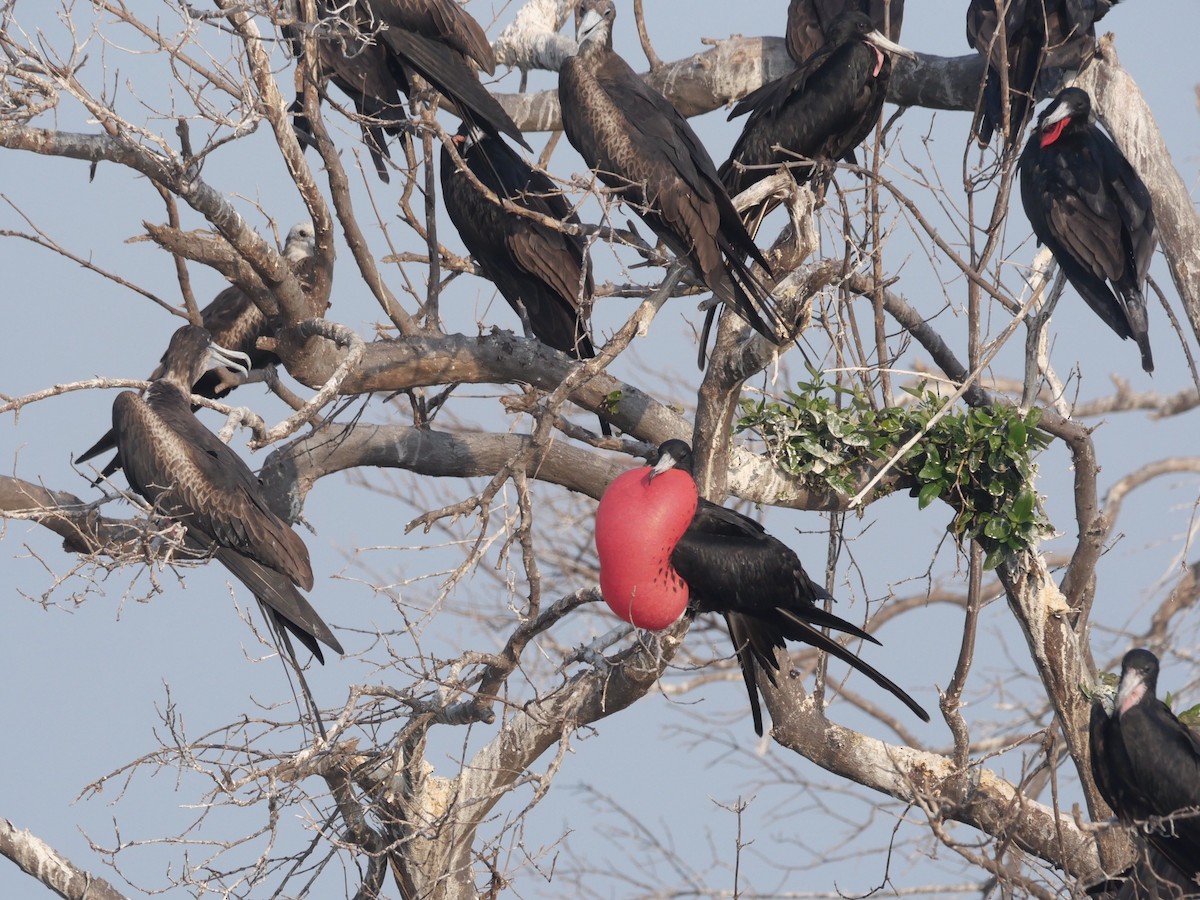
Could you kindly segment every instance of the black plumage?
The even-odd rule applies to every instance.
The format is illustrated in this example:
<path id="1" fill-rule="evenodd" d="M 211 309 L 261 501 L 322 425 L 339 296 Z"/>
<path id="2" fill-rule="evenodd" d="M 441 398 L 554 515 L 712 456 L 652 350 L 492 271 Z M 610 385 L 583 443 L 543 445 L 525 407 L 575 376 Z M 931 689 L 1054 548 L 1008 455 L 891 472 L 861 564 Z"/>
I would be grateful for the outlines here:
<path id="1" fill-rule="evenodd" d="M 212 345 L 207 330 L 188 324 L 175 332 L 167 351 L 165 369 L 142 396 L 129 390 L 118 395 L 113 404 L 113 430 L 125 473 L 131 488 L 148 501 L 158 513 L 185 525 L 187 546 L 199 556 L 212 555 L 248 587 L 276 622 L 296 636 L 320 661 L 324 661 L 318 640 L 339 653 L 344 651 L 334 635 L 297 588 L 311 591 L 314 581 L 307 548 L 298 535 L 269 508 L 258 481 L 240 457 L 199 422 L 190 406 L 189 389 L 210 365 L 244 368 L 244 356 Z"/>
<path id="2" fill-rule="evenodd" d="M 899 42 L 904 12 L 904 0 L 789 0 L 785 38 L 787 50 L 791 58 L 800 65 L 827 42 L 833 22 L 841 14 L 848 11 L 859 11 L 869 15 L 876 29 L 895 42 Z"/>
<path id="3" fill-rule="evenodd" d="M 1143 287 L 1158 238 L 1151 198 L 1145 184 L 1123 154 L 1092 120 L 1090 96 L 1080 88 L 1067 88 L 1060 93 L 1041 116 L 1019 159 L 1022 206 L 1038 239 L 1049 248 L 1071 284 L 1099 317 L 1123 339 L 1132 337 L 1139 347 L 1143 370 L 1152 373 L 1154 366 L 1148 334 L 1148 319 Z"/>
<path id="4" fill-rule="evenodd" d="M 533 219 L 502 208 L 482 194 L 456 164 L 448 149 L 443 145 L 440 164 L 442 194 L 447 213 L 483 275 L 492 281 L 539 341 L 577 359 L 589 359 L 596 355 L 587 326 L 594 286 L 590 257 L 583 236 L 566 234 Z M 463 162 L 478 181 L 500 198 L 548 218 L 579 225 L 579 219 L 562 193 L 546 174 L 531 167 L 502 140 L 464 124 L 453 140 Z M 602 418 L 600 427 L 607 436 L 612 430 Z"/>
<path id="5" fill-rule="evenodd" d="M 1141 648 L 1128 651 L 1122 662 L 1122 674 L 1111 716 L 1098 698 L 1093 704 L 1090 725 L 1091 769 L 1101 795 L 1125 824 L 1139 823 L 1150 844 L 1189 878 L 1200 876 L 1200 739 L 1156 696 L 1159 661 L 1153 653 Z M 1145 823 L 1152 819 L 1170 816 L 1185 811 L 1168 822 Z"/>
<path id="6" fill-rule="evenodd" d="M 830 26 L 826 43 L 793 72 L 765 85 L 743 98 L 730 113 L 730 119 L 749 114 L 746 124 L 720 174 L 727 191 L 734 196 L 771 174 L 777 166 L 788 163 L 793 176 L 802 183 L 813 175 L 814 165 L 799 163 L 803 158 L 829 163 L 848 156 L 870 134 L 878 120 L 891 71 L 890 54 L 914 55 L 879 33 L 868 15 L 854 11 L 840 14 Z M 758 210 L 746 213 L 747 221 L 752 221 L 766 211 Z"/>
<path id="7" fill-rule="evenodd" d="M 760 736 L 764 731 L 757 684 L 757 671 L 761 668 L 773 686 L 780 667 L 774 651 L 785 648 L 787 640 L 804 642 L 843 661 L 898 698 L 924 721 L 929 721 L 929 714 L 898 685 L 819 629 L 828 627 L 879 645 L 874 637 L 846 620 L 821 608 L 818 603 L 833 599 L 827 591 L 809 578 L 795 552 L 750 518 L 700 498 L 693 521 L 670 555 L 670 564 L 689 587 L 689 609 L 694 613 L 718 613 L 724 618 L 736 651 L 750 700 L 755 729 Z M 654 473 L 659 474 L 675 467 L 692 475 L 693 460 L 690 446 L 681 440 L 670 440 L 661 445 Z"/>
<path id="8" fill-rule="evenodd" d="M 993 133 L 1004 125 L 1004 97 L 1003 80 L 1007 79 L 1009 112 L 1008 129 L 1003 133 L 1006 143 L 1011 144 L 1018 140 L 1027 122 L 1037 98 L 1058 89 L 1069 74 L 1083 68 L 1095 54 L 1095 25 L 1118 0 L 1004 0 L 1004 41 L 1000 34 L 1001 19 L 995 0 L 970 0 L 966 16 L 967 43 L 985 59 L 985 82 L 973 129 L 981 143 L 988 144 Z"/>
<path id="9" fill-rule="evenodd" d="M 612 48 L 612 26 L 616 13 L 612 0 L 581 0 L 576 9 L 577 53 L 565 61 L 560 71 L 559 94 L 565 135 L 599 179 L 622 196 L 675 254 L 688 260 L 695 272 L 718 299 L 731 306 L 764 337 L 780 344 L 782 327 L 769 289 L 748 269 L 747 256 L 769 272 L 769 267 L 747 231 L 719 180 L 713 161 L 688 122 L 663 95 L 647 85 Z"/>
<path id="10" fill-rule="evenodd" d="M 272 331 L 266 316 L 248 295 L 237 286 L 230 286 L 219 293 L 200 312 L 201 324 L 218 346 L 246 355 L 250 359 L 250 371 L 260 371 L 280 362 L 274 352 L 257 348 L 257 340 Z M 286 238 L 283 254 L 303 289 L 312 301 L 310 311 L 314 317 L 322 316 L 329 303 L 310 294 L 315 277 L 315 233 L 311 221 L 293 225 Z M 218 368 L 203 372 L 190 393 L 213 400 L 242 384 L 244 373 L 238 373 L 226 368 Z M 85 462 L 116 447 L 114 433 L 112 428 L 76 459 L 77 464 Z M 172 365 L 169 348 L 148 380 L 155 381 Z M 119 453 L 104 466 L 97 481 L 114 473 L 121 465 Z"/>
<path id="11" fill-rule="evenodd" d="M 365 141 L 381 179 L 389 180 L 383 158 L 390 156 L 383 133 L 396 134 L 409 124 L 402 96 L 411 94 L 414 72 L 450 100 L 461 119 L 492 135 L 506 134 L 528 148 L 519 128 L 480 81 L 475 67 L 494 75 L 497 61 L 482 27 L 453 0 L 358 0 L 350 6 L 331 0 L 318 0 L 317 57 L 313 64 L 319 84 L 331 81 L 352 100 L 360 117 Z M 295 0 L 290 0 L 291 19 L 282 29 L 298 57 L 304 49 Z M 299 140 L 311 144 L 311 128 L 304 116 L 299 93 L 291 109 Z"/>
<path id="12" fill-rule="evenodd" d="M 503 209 L 480 193 L 457 166 L 449 151 L 443 146 L 440 175 L 445 208 L 467 248 L 485 277 L 494 282 L 512 308 L 528 321 L 535 337 L 546 345 L 582 360 L 595 356 L 589 335 L 586 316 L 594 289 L 590 259 L 582 236 L 568 235 L 532 219 Z M 552 219 L 578 225 L 580 221 L 561 192 L 545 174 L 533 168 L 501 140 L 464 127 L 454 139 L 457 150 L 472 174 L 499 198 Z"/>

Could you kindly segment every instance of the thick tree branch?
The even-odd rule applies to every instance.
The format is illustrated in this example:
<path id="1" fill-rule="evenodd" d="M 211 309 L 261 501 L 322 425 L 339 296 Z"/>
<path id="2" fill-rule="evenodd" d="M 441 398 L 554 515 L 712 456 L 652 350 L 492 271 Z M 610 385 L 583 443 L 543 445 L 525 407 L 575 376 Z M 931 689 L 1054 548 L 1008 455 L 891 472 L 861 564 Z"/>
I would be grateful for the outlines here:
<path id="1" fill-rule="evenodd" d="M 1024 797 L 1014 786 L 981 765 L 960 770 L 949 757 L 886 743 L 830 722 L 816 705 L 792 680 L 782 679 L 778 689 L 763 681 L 760 685 L 773 722 L 772 737 L 783 746 L 795 751 L 836 775 L 921 808 L 935 820 L 946 819 L 962 822 L 1000 839 L 1011 841 L 1026 851 L 1063 868 L 1070 875 L 1087 883 L 1103 877 L 1092 834 L 1080 832 L 1070 817 Z"/>
<path id="2" fill-rule="evenodd" d="M 26 830 L 19 830 L 8 819 L 0 819 L 0 854 L 8 858 L 21 869 L 65 900 L 126 900 L 125 896 L 119 892 L 106 881 L 79 868 L 48 845 Z"/>

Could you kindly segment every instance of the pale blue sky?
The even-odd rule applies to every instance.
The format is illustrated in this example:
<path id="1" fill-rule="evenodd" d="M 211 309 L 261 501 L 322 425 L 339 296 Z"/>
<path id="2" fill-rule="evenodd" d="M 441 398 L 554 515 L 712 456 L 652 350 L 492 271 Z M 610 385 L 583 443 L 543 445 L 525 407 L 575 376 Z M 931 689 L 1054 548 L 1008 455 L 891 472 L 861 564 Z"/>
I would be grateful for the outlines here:
<path id="1" fill-rule="evenodd" d="M 54 592 L 46 609 L 35 600 L 76 563 L 44 529 L 12 521 L 0 546 L 0 579 L 8 598 L 0 646 L 6 676 L 0 698 L 8 736 L 0 747 L 0 815 L 37 834 L 87 869 L 119 883 L 86 844 L 113 845 L 113 818 L 127 841 L 148 838 L 190 819 L 201 783 L 172 771 L 138 781 L 115 807 L 124 784 L 116 778 L 97 796 L 75 803 L 90 782 L 152 750 L 168 703 L 193 737 L 248 713 L 256 702 L 289 702 L 278 662 L 251 663 L 261 652 L 231 608 L 226 574 L 215 566 L 186 572 L 186 588 L 171 571 L 157 574 L 166 589 L 149 603 L 121 601 L 132 580 L 145 591 L 147 572 L 129 567 L 110 573 L 78 607 L 68 600 L 81 581 Z M 736 819 L 721 807 L 754 798 L 742 821 L 743 881 L 759 891 L 866 891 L 881 881 L 891 813 L 860 834 L 871 805 L 834 790 L 797 796 L 787 767 L 821 780 L 814 765 L 767 745 L 761 770 L 730 749 L 754 747 L 743 687 L 732 680 L 687 694 L 682 702 L 729 713 L 726 731 L 700 733 L 698 721 L 657 694 L 577 740 L 549 797 L 530 816 L 526 844 L 549 844 L 569 828 L 571 848 L 599 871 L 591 880 L 596 896 L 628 897 L 630 887 L 603 874 L 632 867 L 650 877 L 619 820 L 597 809 L 596 796 L 608 796 L 674 844 L 694 871 L 731 866 Z M 149 372 L 177 323 L 146 299 L 18 239 L 0 239 L 7 294 L 2 393 L 13 395 L 96 375 L 139 377 Z M 29 230 L 16 209 L 68 248 L 175 303 L 179 293 L 170 259 L 138 237 L 142 220 L 163 221 L 162 205 L 146 181 L 103 163 L 91 182 L 86 163 L 7 152 L 0 173 L 0 229 Z M 366 649 L 374 627 L 398 628 L 393 608 L 361 583 L 370 570 L 399 583 L 445 567 L 445 556 L 407 549 L 354 554 L 361 546 L 419 547 L 428 537 L 401 534 L 413 511 L 335 475 L 312 490 L 304 512 L 318 534 L 305 533 L 317 574 L 313 604 L 339 632 L 350 653 Z M 1192 0 L 1126 0 L 1103 23 L 1151 105 L 1189 190 L 1195 190 L 1200 131 L 1194 88 L 1200 77 L 1193 39 L 1200 30 L 1200 7 Z M 1101 564 L 1096 621 L 1109 628 L 1140 627 L 1180 554 L 1192 560 L 1186 536 L 1197 495 L 1197 479 L 1180 477 L 1133 496 L 1120 523 L 1124 538 Z M 68 463 L 107 426 L 112 392 L 82 392 L 45 401 L 0 419 L 0 452 L 14 475 L 88 498 L 99 496 Z M 1153 380 L 1139 370 L 1134 345 L 1118 341 L 1068 290 L 1056 315 L 1053 358 L 1062 375 L 1079 359 L 1084 398 L 1107 393 L 1109 372 L 1120 373 L 1136 389 L 1173 393 L 1190 385 L 1181 350 L 1153 301 L 1151 327 L 1158 369 Z M 911 500 L 892 497 L 847 527 L 863 534 L 850 548 L 865 574 L 865 589 L 840 592 L 842 615 L 862 617 L 864 597 L 913 594 L 947 523 L 945 512 L 914 517 Z M 886 629 L 868 657 L 932 709 L 951 674 L 960 618 L 933 607 Z M 784 0 L 731 3 L 648 2 L 650 34 L 664 60 L 696 52 L 702 37 L 783 32 Z M 265 232 L 252 203 L 261 202 L 285 229 L 304 214 L 264 130 L 209 160 L 202 175 Z M 971 721 L 1006 721 L 1035 696 L 1025 647 L 1001 602 L 985 610 Z M 1096 433 L 1105 486 L 1143 461 L 1195 452 L 1195 412 L 1173 421 L 1150 423 L 1141 415 L 1115 416 Z M 911 163 L 937 170 L 957 203 L 968 115 L 912 110 L 901 119 L 898 142 Z M 697 383 L 689 326 L 700 322 L 691 303 L 668 304 L 642 345 L 613 371 L 637 383 L 645 366 L 667 366 L 688 388 Z M 123 56 L 93 42 L 82 78 L 96 84 L 104 66 L 131 116 L 139 97 L 160 105 L 168 86 L 158 60 Z M 920 51 L 948 55 L 966 53 L 961 3 L 909 1 L 902 43 Z M 514 329 L 517 320 L 483 280 L 460 278 L 442 305 L 451 328 L 473 331 L 476 317 Z M 899 233 L 885 258 L 905 294 L 923 311 L 941 307 L 942 291 L 912 238 Z M 815 576 L 824 557 L 824 519 L 814 514 L 776 513 L 770 528 L 798 549 Z M 891 861 L 896 886 L 962 883 L 951 854 L 901 858 Z M 345 280 L 336 284 L 331 316 L 370 338 L 381 315 L 363 288 Z M 1059 529 L 1074 536 L 1064 495 L 1072 478 L 1064 455 L 1046 454 L 1039 485 Z M 378 677 L 363 661 L 346 658 L 310 676 L 323 703 L 340 704 L 349 685 Z M 145 849 L 123 860 L 143 883 L 162 884 L 176 854 Z M 719 163 L 740 128 L 715 112 L 696 125 Z M 460 584 L 449 601 L 457 606 L 506 601 L 491 579 L 481 576 Z M 0 865 L 0 897 L 39 897 L 46 893 L 12 866 Z M 629 4 L 620 3 L 616 48 L 643 68 Z M 1015 212 L 1008 227 L 1014 265 L 1033 257 L 1023 216 Z M 448 616 L 444 631 L 428 630 L 430 641 L 484 645 L 460 620 Z M 596 310 L 597 331 L 616 328 L 633 305 L 611 300 Z M 842 702 L 829 715 L 886 739 L 892 735 Z M 236 395 L 274 422 L 282 412 L 257 386 Z M 518 886 L 521 897 L 561 897 L 558 887 L 528 873 Z M 196 295 L 204 303 L 224 286 L 219 276 L 193 267 Z M 874 848 L 865 860 L 814 865 L 805 848 L 828 854 L 849 857 L 860 846 Z M 563 141 L 550 166 L 561 177 L 583 169 Z M 948 742 L 945 726 L 904 722 L 936 748 Z M 90 132 L 75 106 L 66 103 L 52 126 Z M 47 11 L 40 0 L 18 2 L 17 19 L 28 27 Z M 369 184 L 387 217 L 400 188 L 395 177 L 390 187 Z M 763 860 L 789 860 L 806 871 L 784 881 Z M 1197 671 L 1167 662 L 1163 685 L 1194 679 Z M 248 832 L 262 812 L 213 815 Z M 1121 640 L 1097 634 L 1097 657 L 1126 649 Z M 415 604 L 434 590 L 432 579 L 401 590 Z M 934 571 L 951 578 L 956 558 L 945 546 Z M 851 685 L 883 705 L 889 702 L 856 677 Z M 1179 651 L 1195 653 L 1194 630 L 1184 629 Z M 353 129 L 338 124 L 338 146 L 351 148 Z M 999 678 L 1012 678 L 1011 693 L 984 691 Z M 1178 306 L 1160 259 L 1154 274 Z M 399 473 L 393 482 L 415 493 L 414 477 Z M 683 886 L 689 879 L 664 868 L 657 875 Z M 386 416 L 375 399 L 366 417 L 377 422 Z M 350 254 L 342 247 L 339 270 L 350 277 Z M 1013 777 L 1019 759 L 996 760 Z M 954 304 L 964 303 L 957 282 L 949 287 Z M 731 888 L 724 870 L 709 885 Z M 501 26 L 514 15 L 511 6 L 497 13 Z M 596 634 L 613 622 L 596 613 Z M 447 224 L 442 239 L 461 249 Z M 487 21 L 477 0 L 467 8 Z"/>

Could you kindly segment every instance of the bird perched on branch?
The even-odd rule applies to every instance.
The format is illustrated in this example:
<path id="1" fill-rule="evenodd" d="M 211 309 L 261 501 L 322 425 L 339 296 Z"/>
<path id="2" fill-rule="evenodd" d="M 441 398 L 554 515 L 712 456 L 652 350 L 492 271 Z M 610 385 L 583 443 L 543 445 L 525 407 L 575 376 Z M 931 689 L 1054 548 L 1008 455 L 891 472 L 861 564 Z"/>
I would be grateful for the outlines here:
<path id="1" fill-rule="evenodd" d="M 188 324 L 175 331 L 164 359 L 164 368 L 142 397 L 132 391 L 121 392 L 113 402 L 113 431 L 123 468 L 132 489 L 148 501 L 157 513 L 177 521 L 186 529 L 186 546 L 198 557 L 213 556 L 251 590 L 279 631 L 290 652 L 286 628 L 323 663 L 324 658 L 318 641 L 340 654 L 345 652 L 335 636 L 298 589 L 312 590 L 314 580 L 307 547 L 297 534 L 270 509 L 259 482 L 239 456 L 204 426 L 193 414 L 189 398 L 190 388 L 209 367 L 220 366 L 247 371 L 247 355 L 213 345 L 207 330 Z"/>
<path id="2" fill-rule="evenodd" d="M 896 43 L 900 39 L 904 10 L 904 0 L 790 0 L 787 12 L 785 38 L 788 54 L 798 64 L 803 63 L 827 42 L 833 22 L 841 14 L 850 11 L 861 11 L 870 17 L 876 29 Z"/>
<path id="3" fill-rule="evenodd" d="M 816 160 L 828 164 L 843 158 L 853 158 L 853 151 L 870 134 L 878 121 L 891 71 L 891 53 L 914 58 L 915 54 L 886 38 L 865 13 L 853 11 L 841 14 L 830 24 L 826 43 L 790 73 L 753 91 L 735 105 L 728 118 L 750 114 L 728 160 L 718 170 L 728 192 L 735 196 L 771 174 L 779 165 L 792 164 L 788 169 L 800 184 L 808 180 L 815 172 L 814 164 L 803 165 L 803 160 Z M 765 206 L 743 213 L 744 221 L 755 223 L 768 211 Z"/>
<path id="4" fill-rule="evenodd" d="M 1158 238 L 1152 201 L 1147 187 L 1129 161 L 1094 122 L 1089 94 L 1078 88 L 1066 88 L 1043 112 L 1019 159 L 1021 196 L 1025 212 L 1039 241 L 1048 247 L 1071 284 L 1098 316 L 1123 339 L 1133 337 L 1140 351 L 1142 368 L 1150 374 L 1154 367 L 1148 332 L 1148 318 L 1143 289 Z"/>
<path id="5" fill-rule="evenodd" d="M 1140 648 L 1129 651 L 1123 659 L 1121 676 L 1111 715 L 1098 697 L 1093 703 L 1090 722 L 1091 769 L 1100 794 L 1125 824 L 1138 824 L 1149 843 L 1189 878 L 1193 889 L 1200 874 L 1200 740 L 1156 695 L 1160 661 L 1152 652 Z"/>
<path id="6" fill-rule="evenodd" d="M 464 170 L 460 169 L 445 145 L 441 151 L 440 178 L 446 211 L 482 274 L 493 282 L 539 341 L 577 359 L 590 359 L 596 354 L 587 328 L 594 287 L 590 258 L 584 237 L 559 231 L 549 225 L 503 208 L 476 188 Z M 464 124 L 452 140 L 468 172 L 499 198 L 553 220 L 579 225 L 579 219 L 557 186 L 542 172 L 531 167 L 502 140 Z M 606 436 L 612 430 L 602 418 L 601 426 Z"/>
<path id="7" fill-rule="evenodd" d="M 307 25 L 300 20 L 298 0 L 286 0 L 285 10 L 290 16 L 281 28 L 297 57 L 303 57 L 305 29 L 311 29 L 316 38 L 317 59 L 306 61 L 315 71 L 319 89 L 329 80 L 351 99 L 360 117 L 364 140 L 382 180 L 389 180 L 384 158 L 390 156 L 383 133 L 396 135 L 410 124 L 402 95 L 412 96 L 414 72 L 450 101 L 459 118 L 491 135 L 506 134 L 529 149 L 518 126 L 480 81 L 477 68 L 493 76 L 498 63 L 481 25 L 454 0 L 359 0 L 349 4 L 335 0 L 317 0 L 318 21 Z M 297 97 L 290 110 L 299 141 L 313 143 L 312 127 L 303 113 L 303 64 L 298 72 Z"/>
<path id="8" fill-rule="evenodd" d="M 258 339 L 271 333 L 271 323 L 251 297 L 235 285 L 222 290 L 200 312 L 201 325 L 209 334 L 214 344 L 247 356 L 250 372 L 259 372 L 281 362 L 274 352 L 257 348 Z M 321 317 L 329 306 L 327 298 L 316 298 L 310 293 L 315 277 L 315 234 L 312 222 L 303 222 L 291 227 L 286 239 L 283 254 L 310 300 L 310 312 L 315 317 Z M 228 367 L 203 371 L 197 382 L 191 386 L 190 393 L 211 399 L 223 396 L 243 382 L 246 373 L 238 374 Z M 100 439 L 77 458 L 76 463 L 82 463 L 117 447 L 111 428 Z M 148 380 L 154 381 L 173 365 L 169 348 Z M 97 481 L 109 476 L 122 466 L 119 454 L 105 464 Z"/>
<path id="9" fill-rule="evenodd" d="M 982 96 L 975 115 L 973 130 L 980 142 L 986 146 L 997 129 L 1003 130 L 1006 144 L 1014 144 L 1022 133 L 1038 97 L 1058 89 L 1069 74 L 1082 69 L 1095 55 L 1095 24 L 1120 0 L 1007 0 L 1001 5 L 995 0 L 970 0 L 966 16 L 967 43 L 985 59 L 985 80 Z M 1007 86 L 1007 128 L 1005 124 L 1005 82 Z M 1004 13 L 1002 22 L 998 5 Z"/>
<path id="10" fill-rule="evenodd" d="M 775 651 L 785 649 L 787 640 L 807 643 L 849 664 L 902 701 L 925 722 L 929 714 L 899 686 L 819 629 L 832 628 L 876 644 L 880 642 L 862 629 L 818 606 L 833 597 L 809 578 L 796 554 L 752 519 L 698 497 L 690 445 L 672 439 L 659 447 L 657 464 L 623 473 L 606 490 L 597 512 L 595 538 L 600 561 L 601 592 L 617 616 L 639 627 L 662 630 L 685 613 L 719 613 L 726 622 L 747 688 L 756 733 L 764 733 L 756 673 L 761 669 L 773 686 L 781 668 Z"/>
<path id="11" fill-rule="evenodd" d="M 564 61 L 559 78 L 559 96 L 565 135 L 600 180 L 619 194 L 676 255 L 686 260 L 716 299 L 729 305 L 760 334 L 777 344 L 785 339 L 771 292 L 748 267 L 747 258 L 771 272 L 722 186 L 713 161 L 688 122 L 663 95 L 651 87 L 612 49 L 612 27 L 616 12 L 612 0 L 581 0 L 576 9 L 577 54 Z M 704 335 L 711 323 L 712 307 Z M 706 339 L 701 340 L 702 359 Z"/>

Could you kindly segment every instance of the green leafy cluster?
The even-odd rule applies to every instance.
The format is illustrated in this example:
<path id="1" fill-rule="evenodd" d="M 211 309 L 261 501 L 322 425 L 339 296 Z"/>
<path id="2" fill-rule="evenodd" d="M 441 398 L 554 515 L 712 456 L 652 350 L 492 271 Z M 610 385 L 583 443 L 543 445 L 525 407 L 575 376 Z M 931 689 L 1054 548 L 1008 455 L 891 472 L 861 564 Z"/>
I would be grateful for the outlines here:
<path id="1" fill-rule="evenodd" d="M 930 427 L 930 421 L 946 402 L 923 386 L 905 390 L 915 398 L 915 403 L 878 409 L 860 389 L 826 383 L 819 372 L 811 371 L 811 381 L 801 383 L 781 401 L 743 400 L 737 431 L 753 429 L 760 434 L 780 467 L 803 479 L 808 489 L 832 489 L 844 494 L 855 493 L 864 473 L 893 453 L 914 434 L 924 434 L 893 469 L 902 484 L 910 486 L 921 510 L 941 497 L 957 512 L 949 528 L 959 540 L 977 539 L 985 551 L 985 568 L 994 568 L 1006 553 L 1026 549 L 1052 528 L 1039 508 L 1033 483 L 1036 467 L 1030 457 L 1049 443 L 1049 436 L 1037 430 L 1038 410 L 1023 414 L 1012 408 L 966 408 L 945 414 Z"/>

